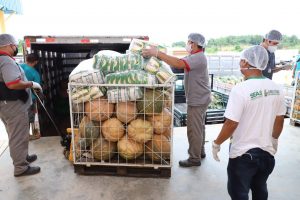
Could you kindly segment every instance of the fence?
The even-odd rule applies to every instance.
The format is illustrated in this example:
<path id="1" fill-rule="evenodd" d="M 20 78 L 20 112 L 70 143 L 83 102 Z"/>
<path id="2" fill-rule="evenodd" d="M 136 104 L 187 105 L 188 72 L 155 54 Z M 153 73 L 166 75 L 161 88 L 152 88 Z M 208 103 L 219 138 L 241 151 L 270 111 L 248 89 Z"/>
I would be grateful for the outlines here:
<path id="1" fill-rule="evenodd" d="M 241 74 L 239 68 L 239 59 L 240 57 L 236 55 L 207 55 L 208 69 L 210 74 L 213 74 L 219 76 L 232 75 L 236 76 L 240 76 Z"/>

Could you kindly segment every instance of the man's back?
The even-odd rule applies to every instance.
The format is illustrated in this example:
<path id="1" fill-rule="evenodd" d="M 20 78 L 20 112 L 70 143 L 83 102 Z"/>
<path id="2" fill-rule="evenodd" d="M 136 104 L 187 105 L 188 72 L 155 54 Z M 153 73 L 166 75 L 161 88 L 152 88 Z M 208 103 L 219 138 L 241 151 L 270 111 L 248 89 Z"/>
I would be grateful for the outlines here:
<path id="1" fill-rule="evenodd" d="M 188 64 L 190 68 L 190 71 L 185 70 L 184 84 L 185 88 L 185 92 L 187 99 L 187 104 L 191 106 L 196 106 L 209 104 L 211 101 L 210 94 L 211 96 L 209 81 L 208 70 L 207 65 L 207 61 L 206 57 L 203 52 L 199 52 L 194 54 L 193 54 L 184 58 L 183 58 Z"/>
<path id="2" fill-rule="evenodd" d="M 230 151 L 230 157 L 233 158 L 241 155 L 250 149 L 258 147 L 268 152 L 273 155 L 275 154 L 275 150 L 273 149 L 271 140 L 274 121 L 276 116 L 285 114 L 286 110 L 284 103 L 284 96 L 280 87 L 272 81 L 266 78 L 254 78 L 245 81 L 233 88 L 231 93 L 225 115 L 229 119 L 239 122 L 237 129 L 233 133 L 232 143 Z"/>
<path id="3" fill-rule="evenodd" d="M 29 81 L 33 81 L 39 83 L 40 83 L 40 76 L 38 72 L 32 67 L 31 67 L 28 65 L 24 63 L 25 64 L 21 64 L 21 66 L 23 69 L 25 73 L 26 77 L 28 80 Z"/>

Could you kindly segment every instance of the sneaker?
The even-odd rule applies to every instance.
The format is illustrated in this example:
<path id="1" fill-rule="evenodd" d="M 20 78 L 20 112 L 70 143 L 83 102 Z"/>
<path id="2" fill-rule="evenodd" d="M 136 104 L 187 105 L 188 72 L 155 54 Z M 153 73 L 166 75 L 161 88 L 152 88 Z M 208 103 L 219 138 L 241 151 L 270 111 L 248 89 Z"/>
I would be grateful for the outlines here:
<path id="1" fill-rule="evenodd" d="M 24 176 L 32 175 L 36 174 L 40 172 L 40 167 L 36 166 L 28 166 L 27 170 L 20 174 L 16 175 L 13 176 L 17 177 Z"/>
<path id="2" fill-rule="evenodd" d="M 184 167 L 201 166 L 201 161 L 197 162 L 193 162 L 188 159 L 187 160 L 183 160 L 179 161 L 179 166 Z"/>
<path id="3" fill-rule="evenodd" d="M 27 155 L 27 156 L 26 158 L 27 162 L 31 163 L 35 161 L 37 159 L 37 155 L 35 154 L 31 154 L 33 155 Z"/>

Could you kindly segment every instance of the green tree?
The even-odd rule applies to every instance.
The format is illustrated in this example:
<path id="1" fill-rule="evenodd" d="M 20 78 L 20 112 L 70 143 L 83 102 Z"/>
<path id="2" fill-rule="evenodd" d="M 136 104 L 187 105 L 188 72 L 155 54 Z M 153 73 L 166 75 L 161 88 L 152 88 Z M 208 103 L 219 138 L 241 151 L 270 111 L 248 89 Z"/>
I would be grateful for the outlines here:
<path id="1" fill-rule="evenodd" d="M 23 54 L 23 45 L 24 41 L 22 40 L 18 40 L 18 52 L 21 54 Z"/>
<path id="2" fill-rule="evenodd" d="M 180 42 L 176 42 L 172 43 L 172 47 L 185 47 L 186 45 L 187 44 L 183 41 L 178 41 Z"/>
<path id="3" fill-rule="evenodd" d="M 242 50 L 241 46 L 237 45 L 236 45 L 234 49 L 236 50 L 234 51 L 242 51 Z"/>
<path id="4" fill-rule="evenodd" d="M 209 40 L 208 40 L 207 44 L 208 44 L 206 49 L 210 51 L 219 50 L 220 50 L 240 51 L 244 48 L 251 45 L 257 45 L 261 43 L 263 39 L 264 38 L 260 35 L 246 35 L 242 36 L 229 36 L 217 38 L 213 38 Z M 280 49 L 292 49 L 290 48 L 296 49 L 294 48 L 300 49 L 300 40 L 297 36 L 293 35 L 294 36 L 289 36 L 283 35 L 283 39 L 279 46 Z"/>

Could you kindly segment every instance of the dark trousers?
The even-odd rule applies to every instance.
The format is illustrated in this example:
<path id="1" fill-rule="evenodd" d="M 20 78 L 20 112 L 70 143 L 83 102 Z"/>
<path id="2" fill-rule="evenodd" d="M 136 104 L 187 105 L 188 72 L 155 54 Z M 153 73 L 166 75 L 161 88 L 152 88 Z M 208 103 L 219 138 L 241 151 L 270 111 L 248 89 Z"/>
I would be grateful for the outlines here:
<path id="1" fill-rule="evenodd" d="M 32 105 L 29 107 L 28 112 L 29 123 L 34 123 L 35 115 L 37 111 L 36 108 L 36 100 L 32 100 Z"/>
<path id="2" fill-rule="evenodd" d="M 252 200 L 268 200 L 267 180 L 269 176 L 272 172 L 274 168 L 275 164 L 275 160 L 273 156 L 267 152 L 259 148 L 255 148 L 251 149 L 241 156 L 233 159 L 229 159 L 227 170 L 228 176 L 228 192 L 232 200 L 248 200 L 249 188 L 252 192 Z"/>

